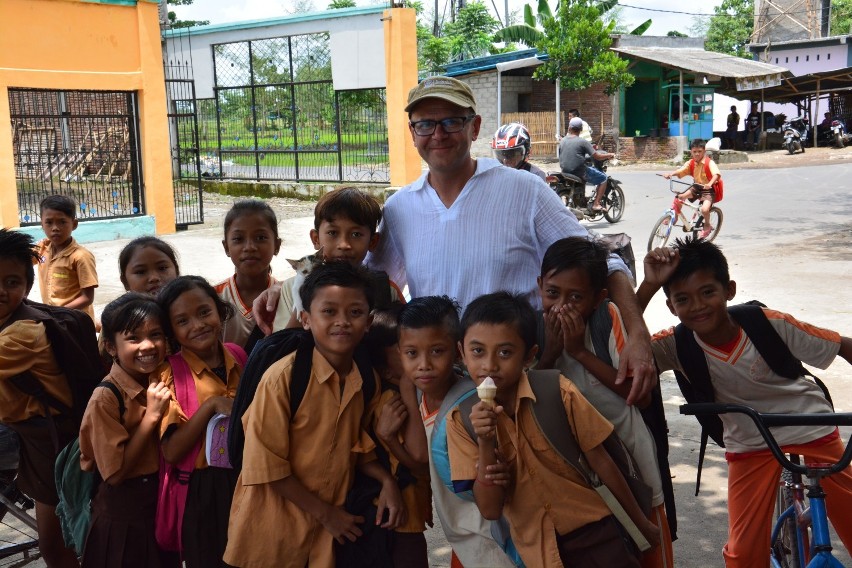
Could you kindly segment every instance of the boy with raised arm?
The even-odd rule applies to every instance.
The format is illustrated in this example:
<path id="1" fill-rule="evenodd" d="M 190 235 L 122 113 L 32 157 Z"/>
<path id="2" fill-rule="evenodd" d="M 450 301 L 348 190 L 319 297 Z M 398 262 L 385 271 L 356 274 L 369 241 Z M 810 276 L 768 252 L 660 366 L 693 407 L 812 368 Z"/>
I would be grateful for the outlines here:
<path id="1" fill-rule="evenodd" d="M 700 364 L 706 365 L 715 402 L 746 405 L 761 413 L 829 413 L 833 411 L 820 386 L 809 376 L 788 378 L 775 372 L 727 307 L 736 294 L 736 283 L 730 279 L 726 258 L 717 246 L 703 239 L 676 240 L 674 248 L 657 248 L 645 257 L 645 279 L 636 292 L 643 309 L 661 286 L 670 310 L 681 322 L 702 353 Z M 722 414 L 721 418 L 728 471 L 728 504 L 729 520 L 728 541 L 722 550 L 727 568 L 766 566 L 769 562 L 771 524 L 781 466 L 770 453 L 763 438 L 749 417 L 739 414 Z M 827 368 L 838 355 L 852 363 L 852 340 L 837 333 L 801 322 L 787 314 L 763 307 L 756 316 L 765 318 L 796 359 L 822 369 Z M 793 426 L 774 429 L 773 434 L 784 452 L 803 455 L 806 462 L 837 462 L 845 449 L 835 426 Z M 852 508 L 852 467 L 824 479 L 829 518 L 847 549 L 852 545 L 852 526 L 848 513 Z M 654 335 L 652 346 L 659 371 L 675 370 L 685 374 L 685 368 L 694 367 L 696 361 L 680 361 L 676 329 L 672 328 Z M 685 377 L 694 384 L 698 377 Z"/>

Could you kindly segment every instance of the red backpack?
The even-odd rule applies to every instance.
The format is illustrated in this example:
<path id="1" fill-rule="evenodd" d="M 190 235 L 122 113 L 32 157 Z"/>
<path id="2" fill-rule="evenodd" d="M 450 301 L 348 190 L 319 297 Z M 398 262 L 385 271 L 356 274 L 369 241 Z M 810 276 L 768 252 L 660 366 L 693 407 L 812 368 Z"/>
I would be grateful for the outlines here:
<path id="1" fill-rule="evenodd" d="M 724 193 L 724 185 L 720 174 L 720 176 L 714 186 L 715 196 L 714 202 L 718 202 L 722 201 Z M 705 156 L 703 163 L 705 175 L 708 180 L 712 178 L 712 174 L 709 166 L 710 160 L 710 156 Z M 694 173 L 695 163 L 694 159 L 691 159 L 689 165 L 689 174 L 694 177 Z"/>

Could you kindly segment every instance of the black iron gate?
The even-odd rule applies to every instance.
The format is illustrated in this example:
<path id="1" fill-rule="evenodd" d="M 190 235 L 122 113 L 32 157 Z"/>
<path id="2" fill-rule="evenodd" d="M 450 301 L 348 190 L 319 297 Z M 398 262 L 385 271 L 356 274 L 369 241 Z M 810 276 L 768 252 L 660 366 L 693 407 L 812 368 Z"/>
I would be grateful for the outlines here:
<path id="1" fill-rule="evenodd" d="M 13 142 L 13 154 L 18 198 L 19 222 L 23 226 L 40 224 L 39 204 L 47 195 L 60 194 L 73 198 L 78 206 L 77 216 L 82 220 L 137 216 L 145 213 L 137 138 L 138 113 L 135 92 L 75 91 L 9 88 L 9 97 Z"/>
<path id="2" fill-rule="evenodd" d="M 384 89 L 353 91 L 334 91 L 331 73 L 331 54 L 328 32 L 213 45 L 216 123 L 202 126 L 204 131 L 216 129 L 219 176 L 230 178 L 253 179 L 287 179 L 301 181 L 358 181 L 389 182 L 385 96 Z"/>
<path id="3" fill-rule="evenodd" d="M 169 35 L 171 41 L 164 42 L 164 67 L 167 99 L 176 229 L 185 229 L 188 225 L 203 223 L 203 194 L 198 129 L 197 104 L 188 32 L 173 31 Z"/>

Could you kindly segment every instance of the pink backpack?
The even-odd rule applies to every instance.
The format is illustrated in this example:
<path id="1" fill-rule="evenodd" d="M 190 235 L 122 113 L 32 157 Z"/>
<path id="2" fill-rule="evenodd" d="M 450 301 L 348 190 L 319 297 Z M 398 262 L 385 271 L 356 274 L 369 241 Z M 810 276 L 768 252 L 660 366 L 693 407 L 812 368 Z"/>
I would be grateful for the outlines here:
<path id="1" fill-rule="evenodd" d="M 155 529 L 155 537 L 158 544 L 164 550 L 182 552 L 182 543 L 181 532 L 188 491 L 188 483 L 201 447 L 200 439 L 178 464 L 168 464 L 160 451 L 159 485 Z M 180 352 L 168 357 L 173 373 L 176 398 L 187 417 L 191 418 L 199 408 L 196 387 L 189 367 Z M 245 367 L 247 356 L 244 350 L 238 345 L 226 342 L 225 346 L 240 366 Z"/>

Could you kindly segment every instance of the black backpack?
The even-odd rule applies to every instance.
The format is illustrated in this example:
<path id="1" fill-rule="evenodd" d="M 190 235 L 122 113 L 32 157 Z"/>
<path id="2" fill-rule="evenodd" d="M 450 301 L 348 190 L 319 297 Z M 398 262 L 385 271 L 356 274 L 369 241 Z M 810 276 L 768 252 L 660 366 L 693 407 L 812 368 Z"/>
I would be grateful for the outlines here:
<path id="1" fill-rule="evenodd" d="M 17 321 L 24 320 L 32 320 L 43 324 L 55 358 L 60 369 L 66 375 L 72 396 L 72 406 L 67 406 L 46 392 L 44 386 L 31 372 L 27 371 L 11 378 L 10 382 L 23 392 L 37 399 L 41 404 L 49 420 L 52 416 L 51 408 L 59 411 L 61 415 L 71 417 L 79 428 L 83 414 L 94 389 L 106 375 L 98 349 L 95 328 L 92 319 L 85 313 L 78 310 L 55 306 L 24 300 L 0 330 Z M 56 427 L 52 425 L 52 437 Z M 58 445 L 58 437 L 54 442 Z M 57 452 L 62 448 L 56 447 Z"/>
<path id="2" fill-rule="evenodd" d="M 766 306 L 758 301 L 754 300 L 746 303 L 728 307 L 729 314 L 743 330 L 759 353 L 775 374 L 795 381 L 804 376 L 810 376 L 821 389 L 829 403 L 833 403 L 826 385 L 802 365 L 801 361 L 796 359 L 768 319 L 763 310 Z M 678 359 L 685 372 L 674 371 L 677 382 L 682 394 L 688 403 L 716 402 L 705 353 L 695 339 L 693 332 L 681 323 L 676 326 L 674 334 Z M 724 447 L 722 422 L 718 415 L 695 415 L 702 427 L 695 495 L 699 493 L 702 466 L 708 438 L 712 439 L 719 447 Z"/>

